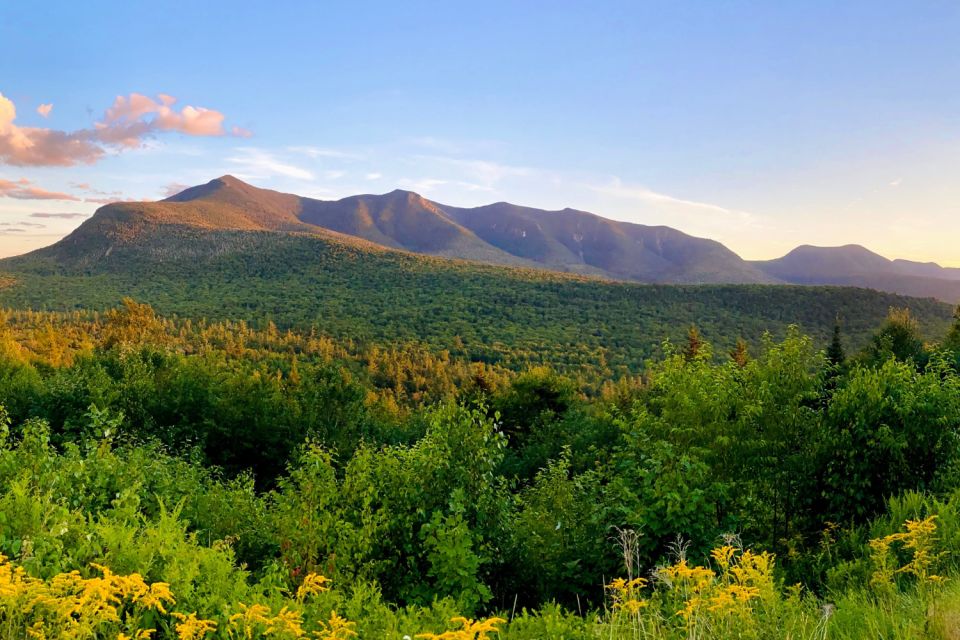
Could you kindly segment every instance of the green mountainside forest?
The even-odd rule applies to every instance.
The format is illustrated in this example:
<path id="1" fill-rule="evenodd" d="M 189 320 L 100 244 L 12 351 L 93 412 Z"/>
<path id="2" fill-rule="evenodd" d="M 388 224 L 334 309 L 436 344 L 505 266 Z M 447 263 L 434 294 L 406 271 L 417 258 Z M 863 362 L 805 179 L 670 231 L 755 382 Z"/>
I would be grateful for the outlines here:
<path id="1" fill-rule="evenodd" d="M 739 338 L 757 343 L 766 332 L 782 339 L 788 326 L 795 325 L 824 347 L 838 318 L 853 348 L 862 348 L 891 307 L 910 307 L 926 337 L 942 336 L 950 322 L 951 308 L 942 302 L 854 288 L 750 285 L 643 285 L 433 258 L 316 236 L 234 231 L 200 232 L 191 228 L 163 226 L 116 247 L 105 257 L 90 260 L 91 245 L 57 247 L 57 253 L 0 260 L 0 306 L 56 311 L 107 310 L 127 296 L 148 302 L 163 315 L 212 320 L 244 319 L 254 325 L 315 330 L 332 338 L 376 343 L 417 342 L 464 358 L 514 368 L 540 363 L 577 376 L 585 372 L 610 377 L 640 372 L 646 359 L 660 353 L 663 340 L 682 341 L 693 324 L 722 351 L 732 349 Z"/>

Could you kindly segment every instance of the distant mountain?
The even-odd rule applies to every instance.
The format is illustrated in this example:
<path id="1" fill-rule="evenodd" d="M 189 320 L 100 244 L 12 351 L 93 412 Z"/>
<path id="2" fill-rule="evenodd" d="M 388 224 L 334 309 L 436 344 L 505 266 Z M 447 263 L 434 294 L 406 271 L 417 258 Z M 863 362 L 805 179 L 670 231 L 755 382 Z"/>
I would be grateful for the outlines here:
<path id="1" fill-rule="evenodd" d="M 900 259 L 893 259 L 893 263 L 897 271 L 906 275 L 911 275 L 950 280 L 960 280 L 960 268 L 946 268 L 932 262 L 919 262 Z"/>
<path id="2" fill-rule="evenodd" d="M 797 324 L 824 345 L 838 313 L 845 318 L 844 332 L 849 348 L 864 346 L 891 306 L 910 306 L 931 338 L 945 334 L 953 311 L 944 303 L 855 288 L 718 284 L 692 286 L 622 282 L 627 278 L 673 283 L 718 280 L 783 282 L 747 263 L 716 242 L 694 238 L 671 229 L 618 223 L 579 211 L 548 212 L 502 203 L 470 209 L 446 206 L 403 191 L 326 202 L 256 188 L 226 176 L 159 202 L 107 204 L 66 238 L 49 247 L 0 262 L 0 307 L 62 310 L 111 308 L 125 295 L 150 303 L 163 313 L 193 318 L 239 319 L 308 328 L 345 339 L 370 340 L 382 345 L 412 339 L 477 360 L 518 367 L 541 362 L 574 373 L 596 366 L 612 377 L 638 369 L 667 337 L 680 342 L 694 322 L 722 353 L 740 337 L 756 341 L 768 330 L 782 337 L 788 325 Z"/>
<path id="3" fill-rule="evenodd" d="M 922 263 L 904 260 L 890 260 L 859 245 L 848 245 L 836 247 L 818 247 L 806 245 L 797 248 L 779 259 L 753 262 L 753 265 L 771 277 L 787 283 L 804 284 L 857 286 L 917 297 L 933 297 L 952 303 L 960 301 L 960 269 L 943 268 L 934 263 Z"/>
<path id="4" fill-rule="evenodd" d="M 205 184 L 187 189 L 163 201 L 151 203 L 117 203 L 104 206 L 70 236 L 40 253 L 85 261 L 98 259 L 117 244 L 162 225 L 205 230 L 263 231 L 348 236 L 389 248 L 436 256 L 512 266 L 522 266 L 616 279 L 655 283 L 767 283 L 775 281 L 716 241 L 690 236 L 669 227 L 640 225 L 614 221 L 587 212 L 572 210 L 548 211 L 502 203 L 473 208 L 454 207 L 433 202 L 413 192 L 398 190 L 382 195 L 357 195 L 334 201 L 325 201 L 253 187 L 233 177 L 227 175 Z"/>
<path id="5" fill-rule="evenodd" d="M 145 255 L 165 260 L 202 258 L 205 252 L 242 251 L 245 233 L 304 235 L 363 246 L 370 250 L 400 250 L 424 255 L 646 283 L 681 284 L 789 284 L 857 286 L 917 297 L 933 297 L 952 303 L 960 301 L 960 269 L 947 269 L 935 264 L 888 259 L 856 244 L 837 247 L 800 246 L 777 260 L 747 262 L 717 241 L 694 237 L 669 227 L 640 225 L 610 220 L 588 212 L 571 209 L 548 211 L 501 202 L 469 209 L 435 202 L 409 191 L 397 190 L 381 195 L 357 195 L 330 202 L 254 187 L 232 176 L 224 176 L 159 201 L 107 204 L 62 241 L 23 257 L 29 262 L 45 261 L 48 267 L 92 269 L 105 259 L 116 260 L 117 251 L 133 262 Z M 220 231 L 217 242 L 186 242 L 185 237 Z"/>

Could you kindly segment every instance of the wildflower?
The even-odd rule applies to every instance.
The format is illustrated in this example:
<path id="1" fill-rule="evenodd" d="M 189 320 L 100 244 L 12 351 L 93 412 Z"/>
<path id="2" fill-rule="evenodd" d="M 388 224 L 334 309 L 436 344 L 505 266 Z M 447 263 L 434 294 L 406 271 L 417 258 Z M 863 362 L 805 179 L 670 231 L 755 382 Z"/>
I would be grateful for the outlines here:
<path id="1" fill-rule="evenodd" d="M 309 573 L 305 577 L 296 594 L 296 599 L 301 603 L 306 597 L 324 592 L 329 591 L 327 584 L 331 581 L 324 576 L 313 573 Z"/>
<path id="2" fill-rule="evenodd" d="M 346 640 L 358 635 L 354 629 L 355 623 L 347 621 L 346 619 L 339 616 L 335 611 L 331 611 L 330 621 L 323 623 L 324 629 L 313 634 L 317 640 Z M 409 636 L 405 636 L 406 640 L 411 640 Z"/>
<path id="3" fill-rule="evenodd" d="M 423 638 L 426 640 L 489 640 L 488 634 L 499 632 L 498 625 L 506 623 L 505 619 L 495 617 L 484 620 L 475 621 L 464 617 L 456 617 L 450 620 L 456 624 L 460 624 L 462 628 L 438 634 L 426 633 L 417 635 L 416 638 Z"/>
<path id="4" fill-rule="evenodd" d="M 266 635 L 287 634 L 297 638 L 301 637 L 305 634 L 302 625 L 302 618 L 300 612 L 291 610 L 287 607 L 283 607 L 277 615 L 270 619 Z"/>
<path id="5" fill-rule="evenodd" d="M 200 640 L 206 636 L 206 634 L 216 630 L 216 622 L 198 618 L 196 613 L 184 614 L 177 612 L 172 612 L 171 615 L 181 622 L 175 626 L 179 640 Z"/>

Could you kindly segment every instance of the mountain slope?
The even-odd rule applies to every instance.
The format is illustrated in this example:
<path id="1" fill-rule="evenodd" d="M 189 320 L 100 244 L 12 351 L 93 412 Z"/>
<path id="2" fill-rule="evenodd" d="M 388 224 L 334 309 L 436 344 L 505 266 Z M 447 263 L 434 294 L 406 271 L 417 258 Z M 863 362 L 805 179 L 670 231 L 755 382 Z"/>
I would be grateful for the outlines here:
<path id="1" fill-rule="evenodd" d="M 89 261 L 134 236 L 164 226 L 212 230 L 262 231 L 350 236 L 386 247 L 430 255 L 496 264 L 533 267 L 600 277 L 658 283 L 763 283 L 776 281 L 716 241 L 693 237 L 668 227 L 655 227 L 619 222 L 577 210 L 548 211 L 502 203 L 473 208 L 457 208 L 433 202 L 415 193 L 399 190 L 383 195 L 358 195 L 335 201 L 324 201 L 256 188 L 228 175 L 154 203 L 122 203 L 106 205 L 70 236 L 42 254 Z M 171 256 L 176 254 L 176 247 L 168 247 Z"/>
<path id="2" fill-rule="evenodd" d="M 334 246 L 361 250 L 365 255 L 398 250 L 445 258 L 460 258 L 483 263 L 651 283 L 690 284 L 715 283 L 769 283 L 822 284 L 863 287 L 954 302 L 960 299 L 960 270 L 941 269 L 938 265 L 889 260 L 858 246 L 827 248 L 804 246 L 777 260 L 748 263 L 719 243 L 690 236 L 669 227 L 653 227 L 613 221 L 578 210 L 546 211 L 502 202 L 475 208 L 454 207 L 433 202 L 411 192 L 398 190 L 387 194 L 354 196 L 335 201 L 324 201 L 256 188 L 228 175 L 157 202 L 117 203 L 101 207 L 94 216 L 61 241 L 33 253 L 0 262 L 0 269 L 17 272 L 71 275 L 133 272 L 141 265 L 152 265 L 151 272 L 186 260 L 201 264 L 226 256 L 250 271 L 264 270 L 264 258 L 254 253 L 262 250 L 276 261 L 286 258 L 269 248 L 290 244 L 314 247 L 319 254 Z M 297 274 L 305 265 L 270 264 L 269 272 Z M 310 260 L 309 252 L 298 251 L 299 259 Z M 533 272 L 532 278 L 547 278 L 543 272 Z M 299 245 L 301 236 L 315 240 Z M 243 279 L 246 270 L 232 276 Z"/>
<path id="3" fill-rule="evenodd" d="M 947 269 L 933 263 L 921 263 L 904 260 L 890 260 L 859 245 L 848 245 L 837 247 L 818 247 L 806 245 L 797 248 L 779 259 L 753 262 L 755 266 L 770 276 L 789 283 L 854 286 L 863 287 L 918 297 L 934 297 L 951 303 L 960 302 L 960 269 Z"/>
<path id="4" fill-rule="evenodd" d="M 503 203 L 474 208 L 458 208 L 441 205 L 454 219 L 494 246 L 552 269 L 582 273 L 598 273 L 621 279 L 652 282 L 697 283 L 756 283 L 773 281 L 718 242 L 694 237 L 665 226 L 648 226 L 614 221 L 586 212 L 570 209 L 547 211 Z"/>

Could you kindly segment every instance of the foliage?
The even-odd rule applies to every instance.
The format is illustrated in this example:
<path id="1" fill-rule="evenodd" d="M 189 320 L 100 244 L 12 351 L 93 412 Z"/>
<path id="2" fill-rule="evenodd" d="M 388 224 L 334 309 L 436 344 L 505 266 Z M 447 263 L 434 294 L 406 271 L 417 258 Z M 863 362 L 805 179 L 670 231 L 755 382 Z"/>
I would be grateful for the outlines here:
<path id="1" fill-rule="evenodd" d="M 155 637 L 348 637 L 657 638 L 857 638 L 866 628 L 879 637 L 950 637 L 960 573 L 960 377 L 949 345 L 921 344 L 918 357 L 867 349 L 840 367 L 797 329 L 747 345 L 732 359 L 697 334 L 696 350 L 667 343 L 638 377 L 588 381 L 539 366 L 517 372 L 431 353 L 424 345 L 347 345 L 311 334 L 164 318 L 132 300 L 108 315 L 8 313 L 0 344 L 0 463 L 0 550 L 12 588 L 1 593 L 0 629 L 63 635 L 62 602 L 99 588 L 112 590 L 94 618 L 75 610 L 70 616 L 89 638 L 156 630 Z M 172 599 L 145 605 L 155 585 Z M 891 344 L 886 324 L 874 344 Z"/>

